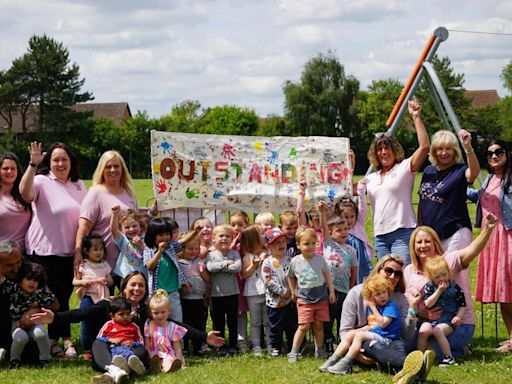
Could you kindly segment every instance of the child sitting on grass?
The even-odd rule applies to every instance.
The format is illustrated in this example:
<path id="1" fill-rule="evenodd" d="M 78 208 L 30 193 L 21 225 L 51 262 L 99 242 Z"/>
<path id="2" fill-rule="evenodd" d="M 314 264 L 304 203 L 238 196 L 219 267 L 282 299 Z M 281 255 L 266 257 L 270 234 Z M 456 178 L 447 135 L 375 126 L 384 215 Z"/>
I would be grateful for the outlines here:
<path id="1" fill-rule="evenodd" d="M 349 331 L 344 336 L 333 355 L 318 369 L 323 372 L 327 371 L 336 374 L 348 374 L 352 373 L 352 365 L 355 358 L 360 352 L 363 342 L 368 341 L 387 344 L 400 338 L 400 312 L 397 306 L 390 300 L 390 296 L 393 290 L 392 284 L 385 278 L 378 275 L 365 280 L 363 284 L 363 296 L 368 304 L 367 316 L 368 322 L 367 326 Z"/>
<path id="2" fill-rule="evenodd" d="M 288 273 L 288 279 L 292 300 L 297 303 L 298 319 L 298 327 L 294 337 L 292 349 L 288 355 L 288 362 L 296 362 L 299 357 L 299 350 L 306 334 L 312 325 L 315 344 L 315 357 L 325 358 L 323 326 L 323 322 L 329 321 L 329 303 L 333 304 L 336 300 L 331 274 L 327 263 L 323 256 L 315 254 L 318 238 L 313 228 L 300 227 L 296 233 L 297 245 L 301 253 L 292 259 Z"/>
<path id="3" fill-rule="evenodd" d="M 149 303 L 149 308 L 151 319 L 146 322 L 144 329 L 145 347 L 149 352 L 151 356 L 151 368 L 152 372 L 159 372 L 161 368 L 165 373 L 174 372 L 180 369 L 184 363 L 184 359 L 181 344 L 181 340 L 187 331 L 187 329 L 168 320 L 170 314 L 172 309 L 169 303 L 166 290 L 158 289 L 153 294 Z"/>
<path id="4" fill-rule="evenodd" d="M 54 295 L 46 290 L 46 283 L 47 279 L 45 269 L 39 264 L 30 262 L 24 264 L 19 274 L 20 282 L 17 284 L 6 279 L 7 288 L 10 292 L 10 311 L 12 322 L 12 341 L 10 353 L 10 369 L 16 369 L 20 367 L 23 350 L 30 339 L 36 340 L 39 351 L 39 366 L 44 367 L 50 363 L 50 343 L 47 331 L 43 324 L 35 324 L 28 328 L 22 328 L 17 324 L 21 317 L 26 316 L 28 311 L 33 308 L 45 308 L 55 310 L 59 307 Z M 4 328 L 8 324 L 2 324 Z"/>
<path id="5" fill-rule="evenodd" d="M 123 381 L 133 369 L 136 374 L 141 375 L 145 373 L 146 369 L 139 357 L 134 352 L 134 347 L 143 346 L 143 339 L 139 327 L 133 322 L 131 313 L 132 307 L 130 303 L 123 298 L 119 297 L 114 297 L 110 304 L 110 314 L 111 320 L 105 323 L 98 333 L 97 339 L 109 344 L 112 357 L 112 363 L 105 368 L 109 374 L 116 377 L 115 382 Z"/>

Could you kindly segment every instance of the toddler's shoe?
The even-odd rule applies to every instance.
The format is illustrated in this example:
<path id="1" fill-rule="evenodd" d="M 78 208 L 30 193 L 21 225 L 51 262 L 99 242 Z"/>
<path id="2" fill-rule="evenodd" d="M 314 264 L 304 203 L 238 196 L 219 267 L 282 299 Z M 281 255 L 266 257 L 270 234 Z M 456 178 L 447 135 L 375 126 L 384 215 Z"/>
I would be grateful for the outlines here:
<path id="1" fill-rule="evenodd" d="M 9 369 L 13 370 L 17 370 L 21 365 L 21 361 L 16 359 L 12 359 L 14 360 L 11 360 L 9 365 Z"/>
<path id="2" fill-rule="evenodd" d="M 293 363 L 297 362 L 300 356 L 299 357 L 299 353 L 295 352 L 290 352 L 287 354 L 288 362 L 289 363 Z"/>
<path id="3" fill-rule="evenodd" d="M 0 348 L 0 362 L 4 360 L 6 355 L 6 350 L 4 348 Z"/>
<path id="4" fill-rule="evenodd" d="M 131 369 L 126 358 L 120 355 L 114 355 L 112 359 L 112 365 L 113 365 L 119 368 L 128 373 L 132 370 Z"/>
<path id="5" fill-rule="evenodd" d="M 338 355 L 332 354 L 319 368 L 320 371 L 323 372 L 327 372 L 329 367 L 333 366 L 335 364 L 339 361 L 340 357 Z"/>
<path id="6" fill-rule="evenodd" d="M 139 357 L 135 355 L 133 355 L 129 357 L 128 362 L 129 368 L 131 368 L 137 375 L 141 375 L 145 374 L 146 370 L 146 369 Z"/>
<path id="7" fill-rule="evenodd" d="M 262 348 L 260 346 L 256 346 L 254 347 L 253 348 L 253 355 L 256 357 L 262 357 Z"/>
<path id="8" fill-rule="evenodd" d="M 343 359 L 341 359 L 341 360 L 327 368 L 327 371 L 334 374 L 338 374 L 342 375 L 351 374 L 352 372 L 352 364 L 348 363 Z"/>
<path id="9" fill-rule="evenodd" d="M 452 355 L 444 355 L 443 359 L 439 365 L 439 367 L 443 367 L 454 366 L 458 365 Z"/>

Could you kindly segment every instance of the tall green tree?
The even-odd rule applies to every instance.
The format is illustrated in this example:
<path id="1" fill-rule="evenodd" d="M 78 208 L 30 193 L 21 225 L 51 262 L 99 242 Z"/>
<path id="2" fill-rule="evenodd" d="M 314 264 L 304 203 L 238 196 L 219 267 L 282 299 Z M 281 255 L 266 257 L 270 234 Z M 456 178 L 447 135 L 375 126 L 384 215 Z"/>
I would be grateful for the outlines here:
<path id="1" fill-rule="evenodd" d="M 349 136 L 351 123 L 350 108 L 354 98 L 358 91 L 359 83 L 354 77 L 346 78 L 343 66 L 332 51 L 328 51 L 325 55 L 321 53 L 306 63 L 299 82 L 286 81 L 283 87 L 285 98 L 285 118 L 292 132 L 301 135 Z"/>
<path id="2" fill-rule="evenodd" d="M 61 43 L 46 35 L 38 36 L 34 35 L 29 39 L 27 52 L 13 61 L 11 68 L 0 78 L 0 87 L 4 87 L 11 100 L 11 104 L 17 106 L 19 114 L 21 113 L 25 130 L 29 112 L 32 107 L 36 106 L 33 118 L 39 131 L 49 130 L 54 131 L 60 131 L 62 126 L 73 126 L 76 120 L 87 119 L 87 115 L 70 112 L 68 107 L 78 103 L 85 102 L 93 99 L 92 93 L 81 91 L 86 79 L 80 78 L 79 65 L 70 62 L 68 49 Z"/>

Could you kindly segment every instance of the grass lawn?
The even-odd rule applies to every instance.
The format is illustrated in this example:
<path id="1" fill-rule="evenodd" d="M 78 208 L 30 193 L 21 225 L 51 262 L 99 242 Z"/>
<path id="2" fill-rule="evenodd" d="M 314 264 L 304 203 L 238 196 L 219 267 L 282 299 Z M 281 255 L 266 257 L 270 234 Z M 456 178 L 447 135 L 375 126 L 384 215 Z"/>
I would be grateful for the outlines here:
<path id="1" fill-rule="evenodd" d="M 355 368 L 356 374 L 343 377 L 318 372 L 318 367 L 322 362 L 311 357 L 312 353 L 306 353 L 306 357 L 293 365 L 288 364 L 285 357 L 272 359 L 268 357 L 254 358 L 250 354 L 227 358 L 212 357 L 199 359 L 191 358 L 187 360 L 187 368 L 175 374 L 139 377 L 133 381 L 152 383 L 210 383 L 311 383 L 315 382 L 330 383 L 390 383 L 392 376 L 372 370 L 362 370 Z M 440 368 L 434 367 L 429 376 L 429 383 L 504 383 L 510 380 L 512 372 L 512 354 L 499 354 L 492 351 L 497 345 L 495 333 L 495 305 L 485 305 L 483 315 L 484 323 L 483 330 L 485 335 L 482 339 L 480 303 L 475 303 L 477 325 L 474 338 L 472 342 L 473 354 L 457 367 Z M 90 363 L 78 359 L 74 361 L 54 360 L 48 369 L 40 370 L 24 368 L 14 372 L 9 371 L 5 362 L 0 364 L 0 384 L 37 383 L 85 383 L 90 381 L 91 376 L 98 374 L 90 368 Z M 147 199 L 153 195 L 150 180 L 135 180 L 140 207 L 146 206 Z M 502 340 L 507 336 L 498 309 L 498 339 Z M 72 332 L 78 347 L 79 325 L 73 325 Z M 470 216 L 474 220 L 475 205 L 469 204 Z M 471 265 L 472 281 L 474 281 L 476 262 Z M 369 218 L 366 227 L 369 235 L 373 234 Z M 71 305 L 77 308 L 78 302 L 74 294 Z M 418 202 L 416 192 L 413 196 L 414 202 Z M 420 179 L 418 176 L 416 187 Z M 371 218 L 371 212 L 367 215 Z"/>

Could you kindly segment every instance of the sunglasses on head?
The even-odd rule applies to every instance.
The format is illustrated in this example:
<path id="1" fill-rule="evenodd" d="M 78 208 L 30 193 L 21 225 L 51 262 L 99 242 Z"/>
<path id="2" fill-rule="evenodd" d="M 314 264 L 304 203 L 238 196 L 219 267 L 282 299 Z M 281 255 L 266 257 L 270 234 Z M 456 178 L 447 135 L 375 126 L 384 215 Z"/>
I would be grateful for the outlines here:
<path id="1" fill-rule="evenodd" d="M 384 271 L 387 276 L 390 277 L 393 275 L 397 278 L 400 278 L 402 275 L 403 274 L 402 271 L 396 270 L 393 269 L 389 267 L 387 267 L 383 268 Z"/>
<path id="2" fill-rule="evenodd" d="M 505 154 L 505 150 L 503 148 L 499 148 L 494 151 L 487 151 L 487 157 L 492 159 L 493 155 L 496 155 L 496 157 L 500 157 Z"/>
<path id="3" fill-rule="evenodd" d="M 391 134 L 388 132 L 379 132 L 375 133 L 375 139 L 387 138 L 391 137 Z"/>

